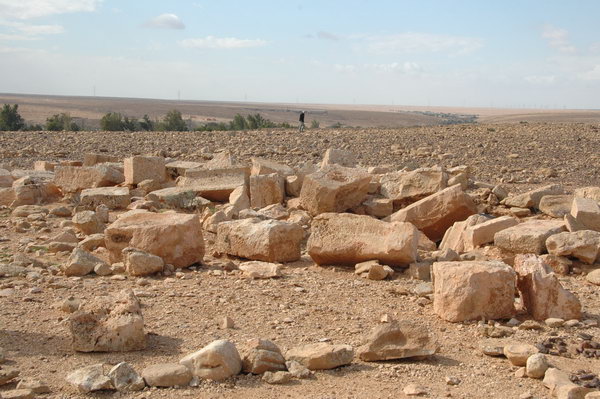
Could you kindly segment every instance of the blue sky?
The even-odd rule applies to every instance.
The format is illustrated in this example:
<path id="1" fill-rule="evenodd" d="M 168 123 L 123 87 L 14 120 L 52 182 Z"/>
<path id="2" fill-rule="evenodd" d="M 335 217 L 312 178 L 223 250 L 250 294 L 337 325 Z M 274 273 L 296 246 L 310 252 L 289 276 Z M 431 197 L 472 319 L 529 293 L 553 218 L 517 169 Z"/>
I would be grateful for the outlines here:
<path id="1" fill-rule="evenodd" d="M 199 100 L 461 106 L 555 108 L 600 108 L 600 1 L 432 1 L 323 0 L 319 1 L 217 0 L 196 1 L 114 0 L 0 0 L 0 92 L 67 95 L 94 95 L 109 96 Z"/>

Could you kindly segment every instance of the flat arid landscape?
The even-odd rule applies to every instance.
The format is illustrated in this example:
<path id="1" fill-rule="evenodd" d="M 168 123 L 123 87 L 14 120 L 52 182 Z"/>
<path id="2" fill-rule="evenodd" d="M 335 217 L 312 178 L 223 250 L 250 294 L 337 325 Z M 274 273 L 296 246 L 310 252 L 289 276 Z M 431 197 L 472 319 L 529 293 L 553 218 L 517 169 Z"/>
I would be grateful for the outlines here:
<path id="1" fill-rule="evenodd" d="M 64 112 L 85 120 L 83 132 L 0 131 L 0 393 L 1 397 L 95 398 L 285 398 L 597 398 L 600 381 L 600 111 L 287 104 L 257 104 L 19 95 L 4 94 L 0 103 L 16 104 L 27 123 L 43 123 L 51 115 Z M 296 124 L 299 109 L 320 122 L 320 128 L 206 132 L 115 132 L 92 130 L 105 112 L 159 118 L 174 108 L 195 122 L 231 120 L 235 114 L 260 114 L 274 122 Z M 476 116 L 472 123 L 456 123 L 462 116 Z"/>

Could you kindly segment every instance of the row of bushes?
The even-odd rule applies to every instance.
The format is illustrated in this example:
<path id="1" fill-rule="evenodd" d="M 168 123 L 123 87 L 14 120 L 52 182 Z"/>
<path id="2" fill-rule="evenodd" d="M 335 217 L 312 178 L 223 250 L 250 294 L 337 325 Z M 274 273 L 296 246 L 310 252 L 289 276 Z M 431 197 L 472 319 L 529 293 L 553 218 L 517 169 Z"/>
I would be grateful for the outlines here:
<path id="1" fill-rule="evenodd" d="M 140 119 L 132 118 L 117 112 L 109 112 L 100 119 L 100 129 L 107 131 L 186 131 L 190 130 L 201 131 L 211 131 L 254 130 L 266 128 L 292 128 L 290 124 L 286 122 L 278 124 L 264 118 L 260 113 L 250 114 L 245 117 L 237 113 L 230 122 L 208 122 L 193 128 L 191 120 L 187 122 L 183 119 L 181 112 L 171 109 L 162 120 L 151 120 L 149 116 L 145 115 Z M 62 131 L 76 131 L 81 130 L 82 126 L 78 125 L 68 113 L 55 114 L 47 118 L 45 126 L 38 124 L 28 126 L 18 112 L 18 104 L 10 105 L 5 103 L 0 113 L 0 131 L 35 130 Z M 314 119 L 311 123 L 311 128 L 319 128 L 319 122 Z"/>

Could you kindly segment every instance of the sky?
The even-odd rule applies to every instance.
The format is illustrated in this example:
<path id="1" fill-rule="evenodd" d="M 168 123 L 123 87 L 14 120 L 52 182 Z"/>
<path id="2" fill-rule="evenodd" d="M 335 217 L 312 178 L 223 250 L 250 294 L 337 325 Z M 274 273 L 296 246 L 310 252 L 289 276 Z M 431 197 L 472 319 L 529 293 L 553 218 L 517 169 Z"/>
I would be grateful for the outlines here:
<path id="1" fill-rule="evenodd" d="M 525 108 L 600 108 L 600 0 L 507 0 L 499 1 L 435 0 L 195 0 L 0 0 L 0 93 L 10 93 L 230 101 L 308 103 Z"/>

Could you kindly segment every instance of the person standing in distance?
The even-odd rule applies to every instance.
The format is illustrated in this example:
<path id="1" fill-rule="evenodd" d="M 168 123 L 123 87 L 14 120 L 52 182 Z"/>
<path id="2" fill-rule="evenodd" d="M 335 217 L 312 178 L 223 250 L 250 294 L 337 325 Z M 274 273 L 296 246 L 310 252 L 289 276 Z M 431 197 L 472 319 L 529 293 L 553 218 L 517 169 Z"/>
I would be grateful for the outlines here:
<path id="1" fill-rule="evenodd" d="M 299 118 L 299 123 L 300 121 L 299 128 L 299 132 L 303 132 L 305 128 L 305 121 L 304 123 L 305 117 L 305 111 L 301 111 Z"/>

